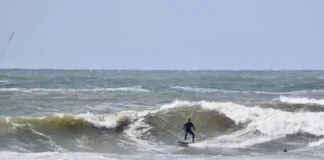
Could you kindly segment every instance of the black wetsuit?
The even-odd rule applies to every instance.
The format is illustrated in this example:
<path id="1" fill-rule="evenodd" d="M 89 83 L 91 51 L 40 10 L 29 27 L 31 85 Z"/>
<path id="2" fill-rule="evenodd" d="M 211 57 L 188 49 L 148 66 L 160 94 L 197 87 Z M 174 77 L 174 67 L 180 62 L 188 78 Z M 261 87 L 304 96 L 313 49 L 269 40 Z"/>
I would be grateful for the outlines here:
<path id="1" fill-rule="evenodd" d="M 187 137 L 188 133 L 192 135 L 192 142 L 194 142 L 195 136 L 194 132 L 191 130 L 191 127 L 195 130 L 194 124 L 192 122 L 188 122 L 184 124 L 184 128 L 182 129 L 184 129 L 186 133 L 185 134 L 185 140 L 187 140 Z"/>

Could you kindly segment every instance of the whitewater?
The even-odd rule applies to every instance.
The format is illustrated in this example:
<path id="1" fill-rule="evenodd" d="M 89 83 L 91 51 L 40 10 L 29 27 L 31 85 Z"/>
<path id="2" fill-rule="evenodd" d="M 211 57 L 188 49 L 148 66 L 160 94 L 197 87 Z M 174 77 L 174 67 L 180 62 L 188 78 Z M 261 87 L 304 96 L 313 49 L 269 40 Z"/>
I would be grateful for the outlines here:
<path id="1" fill-rule="evenodd" d="M 0 71 L 0 159 L 153 159 L 226 159 L 231 160 L 242 159 L 324 159 L 324 142 L 324 83 L 324 71 L 153 71 L 115 70 L 6 70 Z M 182 130 L 183 125 L 189 116 L 196 127 L 196 142 L 187 146 L 180 146 L 176 141 L 183 140 L 184 134 Z"/>

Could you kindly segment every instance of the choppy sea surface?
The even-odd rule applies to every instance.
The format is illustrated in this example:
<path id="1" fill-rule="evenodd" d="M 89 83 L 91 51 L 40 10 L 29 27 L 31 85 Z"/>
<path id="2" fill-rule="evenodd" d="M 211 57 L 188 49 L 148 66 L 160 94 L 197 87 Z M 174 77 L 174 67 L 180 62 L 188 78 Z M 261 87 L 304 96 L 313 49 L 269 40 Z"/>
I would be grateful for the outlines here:
<path id="1" fill-rule="evenodd" d="M 0 77 L 0 159 L 124 159 L 224 159 L 228 160 L 241 159 L 324 159 L 324 71 L 170 71 L 94 70 L 37 70 L 1 69 Z M 196 142 L 187 146 L 181 146 L 176 142 L 183 139 L 182 127 L 189 116 L 196 126 Z"/>

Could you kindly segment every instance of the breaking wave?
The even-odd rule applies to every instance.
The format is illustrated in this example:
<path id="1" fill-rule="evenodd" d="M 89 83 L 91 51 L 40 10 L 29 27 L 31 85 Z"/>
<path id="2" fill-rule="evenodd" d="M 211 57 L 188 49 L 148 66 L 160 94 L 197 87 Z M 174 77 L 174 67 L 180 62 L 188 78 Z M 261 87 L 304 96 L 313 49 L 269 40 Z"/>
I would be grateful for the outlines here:
<path id="1" fill-rule="evenodd" d="M 80 149 L 90 150 L 101 144 L 107 149 L 114 150 L 114 147 L 120 147 L 133 146 L 137 149 L 153 150 L 164 149 L 174 145 L 174 141 L 183 138 L 181 131 L 185 121 L 189 116 L 196 125 L 197 135 L 197 143 L 191 145 L 194 147 L 203 148 L 209 147 L 228 148 L 243 148 L 256 146 L 268 143 L 288 143 L 281 146 L 288 145 L 290 138 L 297 138 L 306 137 L 306 140 L 300 143 L 301 147 L 305 144 L 311 147 L 323 145 L 324 130 L 324 126 L 320 123 L 324 121 L 324 112 L 289 112 L 271 108 L 262 108 L 258 106 L 246 106 L 230 102 L 214 102 L 200 101 L 196 102 L 184 101 L 175 101 L 171 103 L 162 105 L 159 109 L 154 110 L 136 111 L 125 111 L 107 114 L 98 114 L 88 113 L 76 115 L 65 114 L 40 117 L 24 117 L 8 118 L 0 121 L 1 130 L 0 135 L 7 139 L 2 145 L 12 146 L 12 143 L 21 143 L 19 146 L 26 150 L 43 151 L 44 147 L 38 149 L 25 147 L 28 144 L 32 142 L 45 143 L 46 150 L 55 151 L 62 149 L 70 150 L 69 145 L 77 145 Z"/>

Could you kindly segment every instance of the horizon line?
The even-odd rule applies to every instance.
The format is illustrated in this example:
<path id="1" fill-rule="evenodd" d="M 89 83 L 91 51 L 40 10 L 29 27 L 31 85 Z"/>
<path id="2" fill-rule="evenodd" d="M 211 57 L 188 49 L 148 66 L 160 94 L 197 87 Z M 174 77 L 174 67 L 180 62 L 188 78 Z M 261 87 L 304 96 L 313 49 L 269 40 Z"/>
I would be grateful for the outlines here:
<path id="1" fill-rule="evenodd" d="M 98 71 L 102 70 L 111 71 L 324 71 L 324 69 L 147 69 L 133 68 L 135 69 L 127 68 L 119 68 L 121 69 L 113 68 L 101 68 L 103 69 L 96 68 L 92 69 L 84 68 L 73 68 L 75 69 L 67 68 L 0 68 L 0 70 L 61 70 L 78 71 L 83 70 Z"/>

